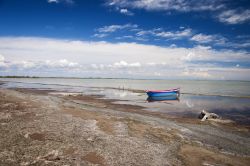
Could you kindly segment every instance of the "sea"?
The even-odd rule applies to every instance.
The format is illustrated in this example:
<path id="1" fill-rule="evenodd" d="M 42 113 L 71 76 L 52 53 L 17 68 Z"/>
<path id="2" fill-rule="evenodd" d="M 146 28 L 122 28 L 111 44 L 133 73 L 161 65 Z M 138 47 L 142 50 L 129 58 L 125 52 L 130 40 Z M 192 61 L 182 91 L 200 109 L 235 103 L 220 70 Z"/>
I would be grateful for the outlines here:
<path id="1" fill-rule="evenodd" d="M 32 88 L 44 90 L 54 90 L 62 92 L 79 93 L 85 95 L 97 95 L 105 99 L 114 99 L 116 103 L 136 105 L 143 106 L 145 111 L 158 112 L 171 116 L 175 116 L 185 118 L 197 118 L 202 110 L 218 114 L 223 119 L 229 119 L 241 125 L 250 125 L 250 81 L 228 81 L 198 80 L 159 80 L 137 79 L 99 79 L 90 78 L 92 79 L 70 78 L 0 78 L 0 81 L 5 83 L 0 87 L 9 88 Z M 179 100 L 172 100 L 148 102 L 145 90 L 163 90 L 171 88 L 180 88 L 181 94 Z"/>

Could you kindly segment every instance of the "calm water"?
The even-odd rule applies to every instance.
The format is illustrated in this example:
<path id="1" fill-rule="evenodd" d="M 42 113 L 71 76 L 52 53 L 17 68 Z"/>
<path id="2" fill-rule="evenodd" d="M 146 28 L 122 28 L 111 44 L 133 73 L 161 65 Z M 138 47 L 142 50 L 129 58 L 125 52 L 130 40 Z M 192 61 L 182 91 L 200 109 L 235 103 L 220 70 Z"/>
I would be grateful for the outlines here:
<path id="1" fill-rule="evenodd" d="M 10 87 L 32 88 L 47 89 L 53 89 L 61 91 L 76 92 L 80 92 L 84 94 L 91 94 L 104 95 L 104 98 L 116 99 L 121 100 L 120 103 L 139 105 L 146 107 L 145 111 L 155 111 L 168 114 L 170 115 L 197 118 L 201 110 L 205 110 L 216 113 L 224 118 L 228 118 L 242 124 L 250 125 L 250 82 L 244 81 L 205 81 L 183 80 L 139 80 L 117 79 L 61 79 L 50 78 L 24 79 L 19 78 L 17 79 L 0 79 L 2 81 L 9 81 L 4 85 L 1 86 Z M 136 93 L 124 90 L 110 89 L 114 88 L 143 90 L 154 89 L 164 89 L 173 88 L 176 87 L 180 87 L 182 93 L 179 101 L 169 101 L 148 103 L 146 100 L 147 96 L 143 93 Z"/>

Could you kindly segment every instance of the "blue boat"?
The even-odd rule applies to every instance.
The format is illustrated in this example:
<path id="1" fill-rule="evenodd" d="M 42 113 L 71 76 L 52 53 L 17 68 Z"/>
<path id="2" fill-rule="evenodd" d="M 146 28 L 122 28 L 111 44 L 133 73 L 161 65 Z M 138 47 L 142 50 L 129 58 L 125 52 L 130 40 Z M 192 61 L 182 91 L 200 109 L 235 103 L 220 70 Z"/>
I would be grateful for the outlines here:
<path id="1" fill-rule="evenodd" d="M 160 90 L 150 90 L 146 91 L 147 94 L 150 99 L 157 100 L 157 98 L 168 98 L 169 100 L 173 100 L 178 98 L 180 94 L 180 88 L 174 88 L 176 89 Z"/>

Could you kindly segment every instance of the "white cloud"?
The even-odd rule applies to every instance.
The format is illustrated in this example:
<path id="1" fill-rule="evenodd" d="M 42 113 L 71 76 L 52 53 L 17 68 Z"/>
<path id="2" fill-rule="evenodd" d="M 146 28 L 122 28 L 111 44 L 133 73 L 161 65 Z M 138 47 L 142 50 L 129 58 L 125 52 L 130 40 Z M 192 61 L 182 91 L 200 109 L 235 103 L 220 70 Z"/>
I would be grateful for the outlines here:
<path id="1" fill-rule="evenodd" d="M 190 36 L 192 34 L 192 30 L 189 28 L 187 29 L 186 29 L 182 31 L 177 31 L 173 32 L 169 31 L 155 32 L 154 35 L 160 37 L 167 38 L 171 38 L 176 39 Z"/>
<path id="2" fill-rule="evenodd" d="M 199 43 L 204 44 L 208 44 L 220 46 L 227 48 L 235 48 L 239 49 L 244 48 L 249 48 L 250 46 L 250 41 L 248 40 L 241 39 L 241 40 L 236 42 L 235 40 L 234 42 L 220 35 L 208 35 L 200 33 L 201 34 L 196 34 L 189 40 Z"/>
<path id="3" fill-rule="evenodd" d="M 136 28 L 139 26 L 135 24 L 125 24 L 123 25 L 115 25 L 105 26 L 97 29 L 98 32 L 101 33 L 109 33 L 114 32 L 118 30 L 127 29 Z"/>
<path id="4" fill-rule="evenodd" d="M 228 10 L 224 11 L 217 16 L 217 17 L 219 20 L 221 22 L 229 24 L 236 24 L 243 23 L 249 21 L 250 21 L 250 10 Z"/>
<path id="5" fill-rule="evenodd" d="M 56 60 L 54 61 L 50 60 L 42 61 L 28 60 L 16 61 L 14 60 L 8 63 L 3 61 L 2 63 L 0 60 L 0 67 L 3 66 L 1 67 L 16 69 L 21 70 L 32 69 L 41 70 L 58 69 L 65 69 L 81 67 L 78 63 L 68 61 L 67 59 L 59 59 L 61 60 Z"/>
<path id="6" fill-rule="evenodd" d="M 191 61 L 193 59 L 195 59 L 195 54 L 193 52 L 189 52 L 187 55 L 187 56 L 182 57 L 182 60 Z"/>
<path id="7" fill-rule="evenodd" d="M 197 45 L 195 48 L 202 50 L 207 50 L 211 49 L 212 51 L 212 47 L 209 46 Z"/>
<path id="8" fill-rule="evenodd" d="M 138 41 L 147 41 L 150 40 L 142 37 L 141 37 L 135 37 L 134 39 Z"/>
<path id="9" fill-rule="evenodd" d="M 148 31 L 142 30 L 136 33 L 137 36 L 143 36 L 148 34 L 152 34 L 152 31 Z"/>
<path id="10" fill-rule="evenodd" d="M 191 40 L 202 43 L 208 43 L 213 41 L 214 40 L 214 36 L 211 35 L 197 34 L 195 35 L 191 38 Z"/>
<path id="11" fill-rule="evenodd" d="M 48 0 L 48 3 L 59 3 L 59 0 Z"/>
<path id="12" fill-rule="evenodd" d="M 94 37 L 103 38 L 108 36 L 108 34 L 102 33 L 97 33 L 92 36 Z"/>
<path id="13" fill-rule="evenodd" d="M 153 28 L 155 29 L 148 30 L 144 30 L 142 29 L 136 33 L 136 36 L 142 37 L 144 36 L 151 35 L 151 36 L 164 38 L 173 39 L 173 40 L 182 38 L 191 36 L 192 34 L 192 29 L 189 28 L 178 31 L 165 31 L 161 28 Z"/>
<path id="14" fill-rule="evenodd" d="M 250 41 L 244 41 L 246 42 L 242 41 L 244 42 L 240 41 L 242 42 L 229 42 L 225 44 L 229 47 L 238 48 L 238 49 L 241 48 L 250 48 Z"/>
<path id="15" fill-rule="evenodd" d="M 15 62 L 14 65 L 15 65 L 22 69 L 28 69 L 36 67 L 36 64 L 34 62 L 30 61 L 23 61 L 19 62 Z"/>
<path id="16" fill-rule="evenodd" d="M 222 51 L 214 50 L 209 47 L 199 46 L 192 48 L 168 47 L 162 47 L 158 46 L 133 43 L 117 43 L 62 40 L 44 38 L 24 37 L 0 37 L 0 53 L 5 56 L 0 56 L 1 69 L 0 74 L 4 72 L 10 75 L 17 73 L 24 75 L 35 73 L 36 74 L 45 76 L 49 75 L 58 76 L 77 76 L 86 77 L 90 76 L 113 77 L 141 77 L 148 78 L 155 77 L 157 72 L 159 77 L 164 78 L 203 78 L 206 76 L 212 76 L 206 78 L 213 79 L 220 79 L 222 75 L 226 79 L 249 79 L 250 68 L 245 69 L 241 67 L 242 63 L 250 61 L 250 57 L 249 53 L 241 51 L 223 50 Z M 223 63 L 233 63 L 233 66 L 223 66 Z M 239 63 L 239 68 L 234 66 Z M 207 62 L 217 62 L 210 64 Z"/>
<path id="17" fill-rule="evenodd" d="M 130 63 L 130 64 L 125 61 L 121 60 L 123 61 L 117 62 L 115 62 L 113 66 L 116 67 L 120 68 L 127 67 L 139 67 L 142 65 L 138 62 L 134 63 Z"/>
<path id="18" fill-rule="evenodd" d="M 176 48 L 178 46 L 176 44 L 172 44 L 171 43 L 170 48 Z"/>
<path id="19" fill-rule="evenodd" d="M 129 63 L 123 60 L 122 60 L 118 62 L 114 62 L 113 64 L 91 64 L 91 67 L 94 69 L 108 70 L 121 69 L 136 68 L 138 68 L 142 66 L 139 62 L 137 62 Z"/>
<path id="20" fill-rule="evenodd" d="M 138 25 L 134 24 L 126 24 L 122 25 L 115 25 L 105 26 L 97 29 L 98 33 L 94 34 L 93 37 L 95 37 L 102 38 L 107 36 L 112 33 L 116 32 L 119 30 L 127 29 L 129 31 L 126 31 L 127 35 L 119 36 L 115 36 L 116 35 L 115 33 L 114 38 L 119 40 L 124 39 L 130 39 L 136 41 L 147 41 L 152 37 L 156 40 L 176 40 L 185 38 L 188 40 L 193 41 L 200 44 L 207 44 L 214 45 L 226 48 L 248 48 L 250 45 L 250 41 L 241 39 L 241 42 L 230 42 L 229 39 L 228 39 L 223 36 L 219 34 L 204 34 L 202 33 L 194 34 L 195 30 L 190 29 L 192 28 L 187 28 L 181 27 L 180 30 L 174 31 L 170 31 L 165 30 L 162 28 L 156 28 L 145 30 L 147 29 L 138 28 Z"/>
<path id="21" fill-rule="evenodd" d="M 7 67 L 7 64 L 5 62 L 5 57 L 4 56 L 0 54 L 0 69 L 4 67 Z"/>
<path id="22" fill-rule="evenodd" d="M 153 28 L 155 29 L 145 30 L 142 29 L 138 30 L 139 31 L 135 34 L 138 36 L 142 36 L 149 35 L 157 36 L 155 35 L 162 32 L 164 32 L 163 28 Z"/>
<path id="23" fill-rule="evenodd" d="M 126 35 L 124 36 L 116 37 L 115 39 L 119 40 L 124 39 L 134 39 L 134 37 L 130 35 Z"/>
<path id="24" fill-rule="evenodd" d="M 247 40 L 248 36 L 239 36 L 242 38 L 240 42 L 239 41 L 235 42 L 231 41 L 225 37 L 219 34 L 206 34 L 200 33 L 194 34 L 195 30 L 190 29 L 192 28 L 187 28 L 181 27 L 180 30 L 174 31 L 167 31 L 162 28 L 155 28 L 147 30 L 140 28 L 138 28 L 138 25 L 134 24 L 125 24 L 123 25 L 115 25 L 105 26 L 97 29 L 98 33 L 94 34 L 93 37 L 102 38 L 103 38 L 119 30 L 127 29 L 129 32 L 126 31 L 127 35 L 119 36 L 114 36 L 118 34 L 113 35 L 115 39 L 120 40 L 124 39 L 128 39 L 136 41 L 144 41 L 142 42 L 148 41 L 151 37 L 156 38 L 153 40 L 173 40 L 182 39 L 184 38 L 188 40 L 193 41 L 199 44 L 203 44 L 217 46 L 225 48 L 248 48 L 250 45 L 250 40 Z"/>
<path id="25" fill-rule="evenodd" d="M 212 77 L 211 73 L 210 75 L 208 71 L 204 71 L 200 69 L 194 69 L 196 70 L 191 69 L 187 69 L 183 71 L 182 74 L 184 76 L 190 77 L 191 76 L 194 78 L 200 78 L 207 79 L 212 78 Z"/>
<path id="26" fill-rule="evenodd" d="M 236 8 L 232 8 L 233 5 L 223 0 L 107 0 L 106 5 L 110 7 L 118 8 L 135 9 L 143 9 L 149 11 L 162 11 L 169 12 L 173 11 L 184 12 L 197 12 L 206 11 L 211 12 L 211 15 L 217 17 L 218 21 L 229 24 L 238 24 L 248 22 L 250 19 L 250 10 L 248 9 Z"/>
<path id="27" fill-rule="evenodd" d="M 209 0 L 211 1 L 203 0 L 198 0 L 200 1 L 194 0 L 108 0 L 107 5 L 109 6 L 113 6 L 123 8 L 121 7 L 133 8 L 149 10 L 175 10 L 184 12 L 191 11 L 213 11 L 218 10 L 224 7 L 224 5 L 218 0 Z"/>
<path id="28" fill-rule="evenodd" d="M 0 54 L 0 62 L 4 62 L 5 59 L 3 55 Z"/>
<path id="29" fill-rule="evenodd" d="M 51 3 L 56 3 L 56 4 L 60 3 L 64 3 L 70 5 L 71 5 L 75 4 L 75 1 L 73 0 L 49 0 L 46 2 Z"/>
<path id="30" fill-rule="evenodd" d="M 123 9 L 120 9 L 120 13 L 125 15 L 132 16 L 134 15 L 134 13 L 125 8 L 121 8 Z"/>
<path id="31" fill-rule="evenodd" d="M 250 35 L 237 35 L 236 38 L 239 39 L 249 39 L 250 42 Z"/>
<path id="32" fill-rule="evenodd" d="M 192 41 L 196 41 L 194 42 L 205 44 L 210 43 L 210 44 L 222 46 L 226 47 L 230 46 L 227 44 L 229 43 L 227 38 L 224 37 L 220 35 L 208 35 L 200 33 L 199 34 L 195 34 L 190 40 Z"/>
<path id="33" fill-rule="evenodd" d="M 44 64 L 44 62 L 40 62 L 40 65 L 44 65 L 48 67 L 55 68 L 69 68 L 80 67 L 80 66 L 79 64 L 75 62 L 71 62 L 66 59 L 61 59 L 57 61 L 54 61 L 46 60 Z"/>

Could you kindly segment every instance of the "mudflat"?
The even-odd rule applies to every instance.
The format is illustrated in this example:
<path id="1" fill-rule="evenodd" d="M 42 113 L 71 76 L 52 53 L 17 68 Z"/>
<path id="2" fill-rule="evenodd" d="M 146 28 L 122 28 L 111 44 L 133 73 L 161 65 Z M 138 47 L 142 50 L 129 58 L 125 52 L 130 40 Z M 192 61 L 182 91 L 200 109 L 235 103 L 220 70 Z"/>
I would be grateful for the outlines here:
<path id="1" fill-rule="evenodd" d="M 179 119 L 145 111 L 139 106 L 132 105 L 116 104 L 111 100 L 100 99 L 96 96 L 70 95 L 62 95 L 45 91 L 30 89 L 0 89 L 0 165 L 93 165 L 120 165 L 188 165 L 192 166 L 205 165 L 249 165 L 250 161 L 250 138 L 249 127 L 245 126 L 239 126 L 235 124 L 225 124 L 212 121 L 201 122 L 198 120 Z"/>

